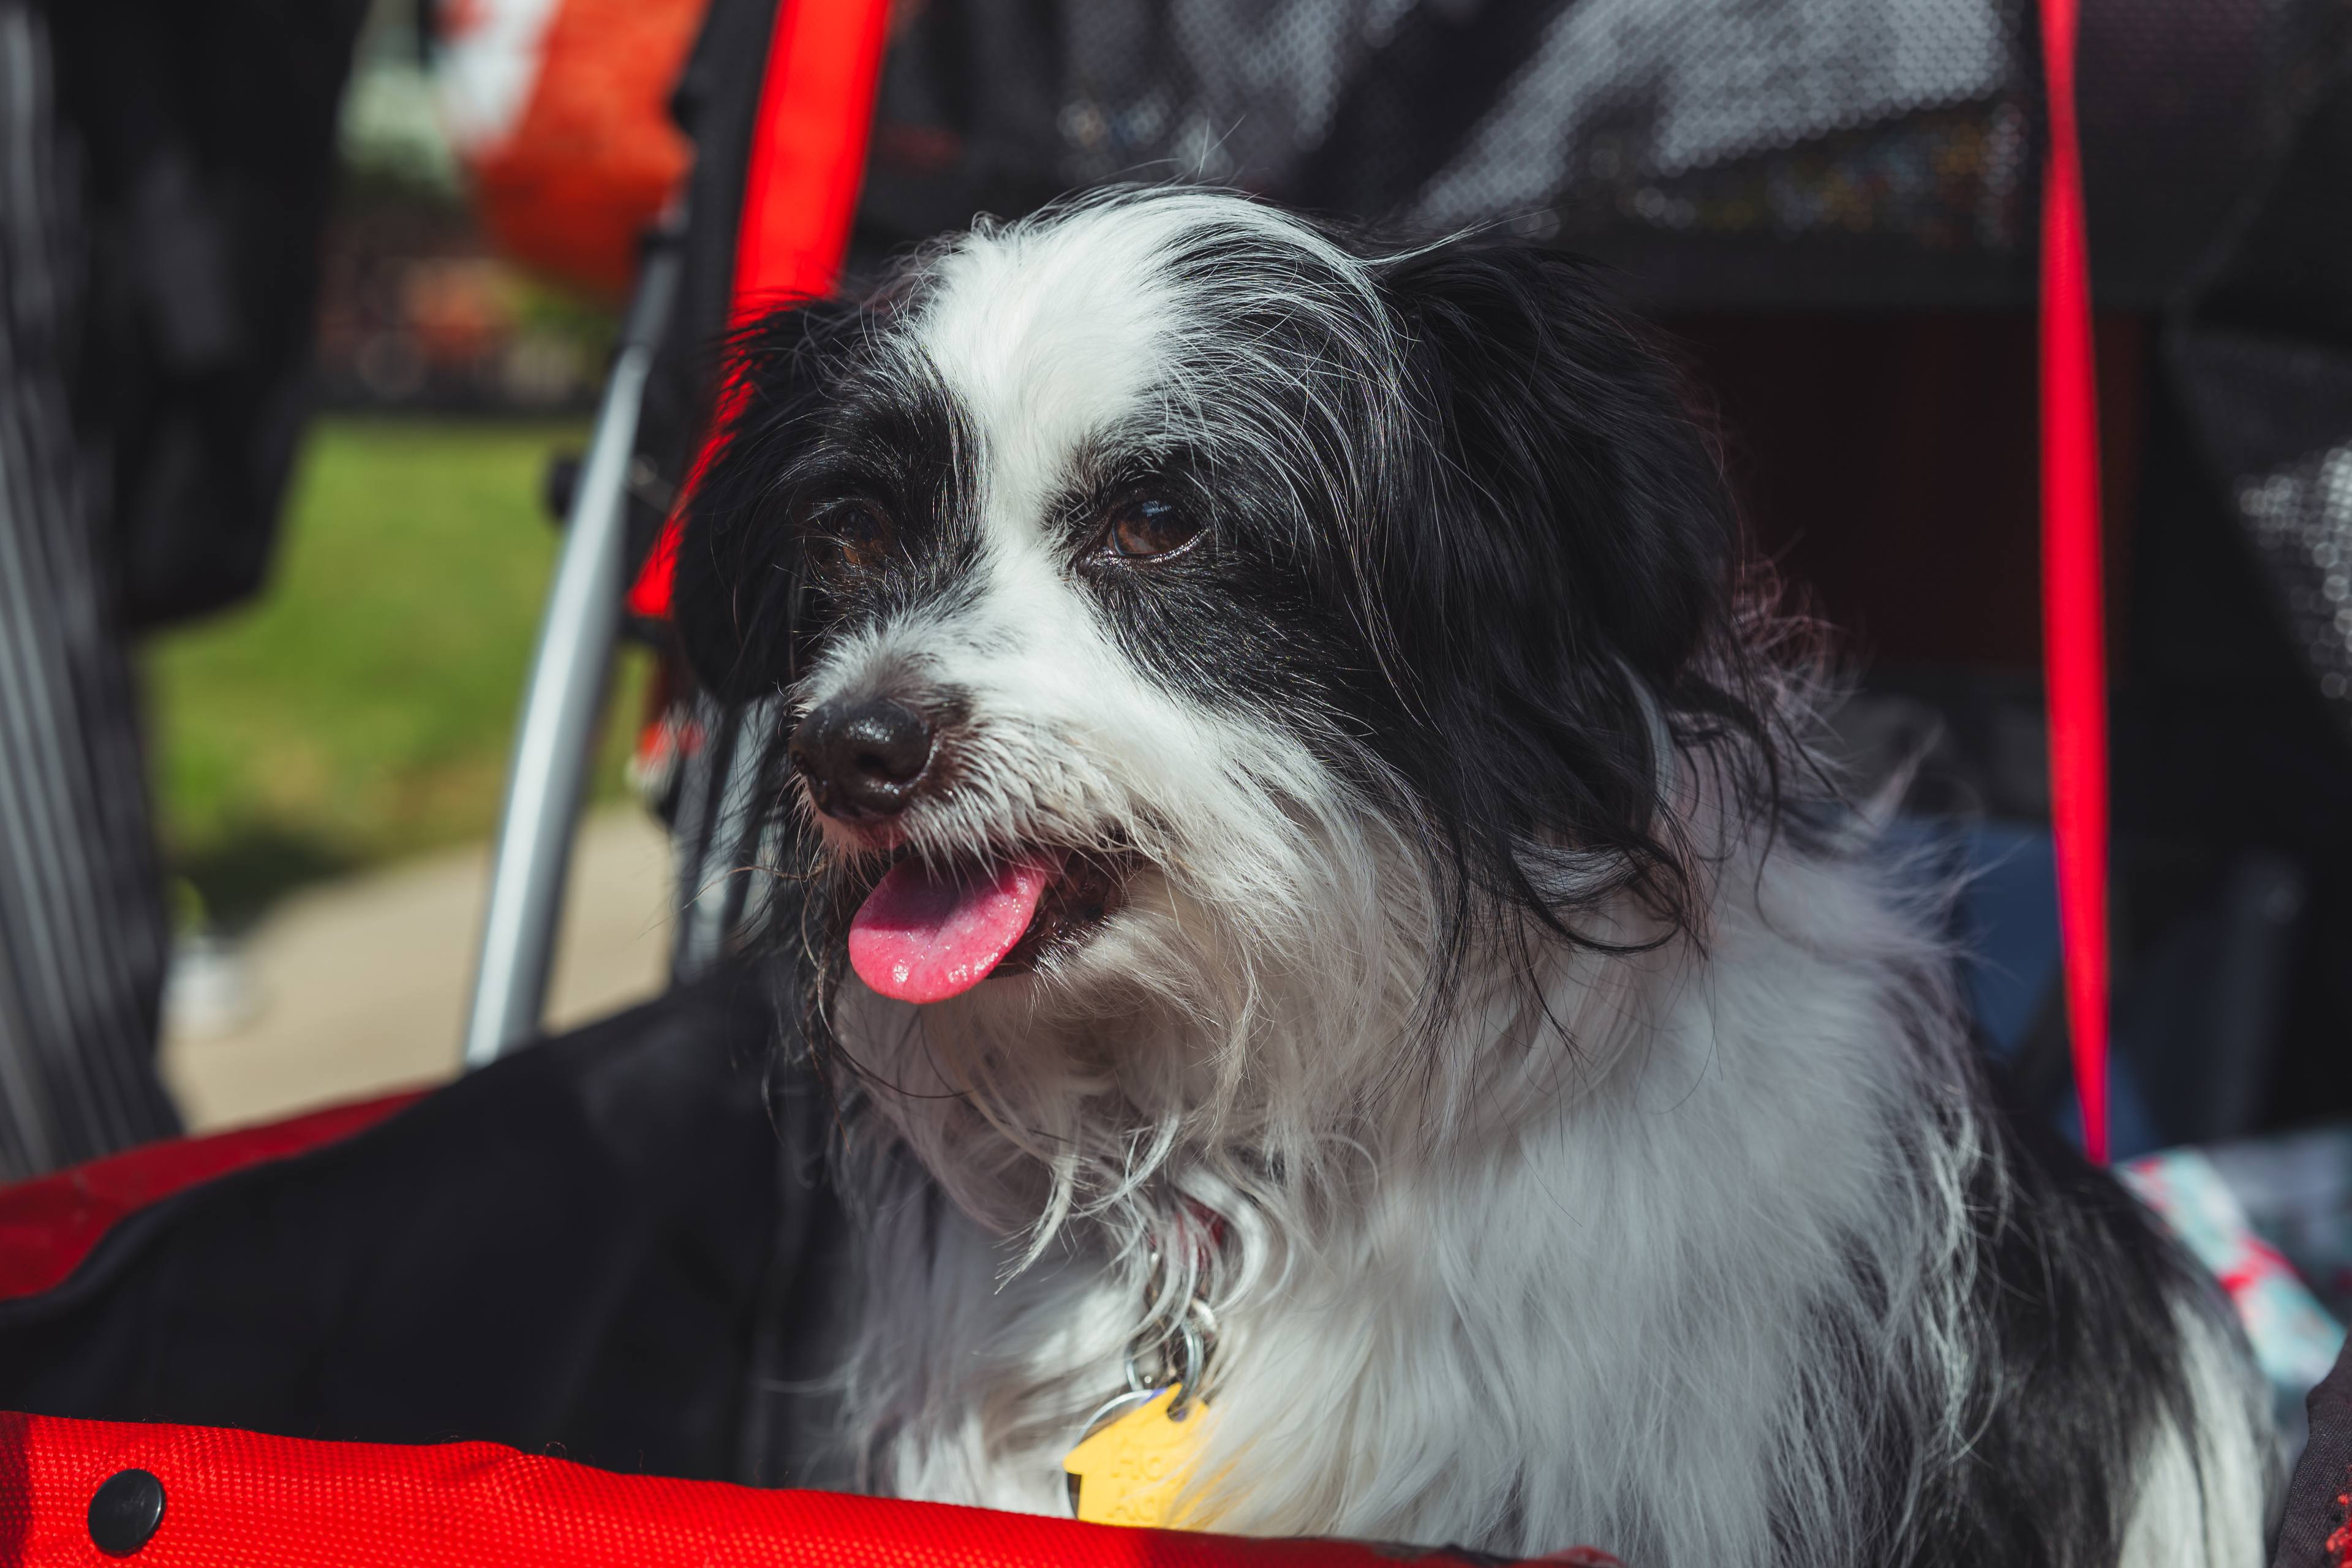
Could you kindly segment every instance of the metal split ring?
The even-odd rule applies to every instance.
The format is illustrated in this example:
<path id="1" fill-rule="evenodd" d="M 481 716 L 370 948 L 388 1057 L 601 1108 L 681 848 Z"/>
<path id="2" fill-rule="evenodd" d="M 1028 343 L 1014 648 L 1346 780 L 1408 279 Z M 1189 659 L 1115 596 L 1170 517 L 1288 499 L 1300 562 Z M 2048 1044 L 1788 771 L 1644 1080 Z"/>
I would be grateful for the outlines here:
<path id="1" fill-rule="evenodd" d="M 1170 1411 L 1171 1415 L 1180 1419 L 1193 1401 L 1200 1397 L 1215 1328 L 1213 1317 L 1205 1304 L 1196 1300 L 1190 1302 L 1185 1315 L 1171 1332 L 1164 1333 L 1144 1351 L 1158 1354 L 1158 1379 L 1146 1379 L 1138 1345 L 1130 1345 L 1124 1367 L 1129 1395 L 1155 1391 L 1174 1383 L 1181 1390 Z M 1171 1363 L 1170 1352 L 1171 1339 L 1176 1352 Z"/>

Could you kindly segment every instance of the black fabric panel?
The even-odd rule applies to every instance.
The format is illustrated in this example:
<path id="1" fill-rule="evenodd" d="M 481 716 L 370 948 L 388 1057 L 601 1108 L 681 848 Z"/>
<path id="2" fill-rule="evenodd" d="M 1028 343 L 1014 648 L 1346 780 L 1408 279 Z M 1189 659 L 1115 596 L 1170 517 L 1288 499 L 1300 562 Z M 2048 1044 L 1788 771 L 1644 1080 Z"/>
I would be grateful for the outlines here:
<path id="1" fill-rule="evenodd" d="M 1010 219 L 1024 216 L 1065 191 L 1069 182 L 1061 168 L 1062 137 L 1057 122 L 1066 88 L 1057 7 L 1048 0 L 961 0 L 917 7 L 897 34 L 884 66 L 863 193 L 851 241 L 850 268 L 868 276 L 906 247 L 967 225 L 977 213 Z"/>
<path id="2" fill-rule="evenodd" d="M 88 241 L 72 172 L 79 163 L 70 128 L 58 125 L 49 34 L 43 13 L 16 0 L 0 0 L 0 1181 L 16 1180 L 178 1131 L 180 1121 L 152 1065 L 167 938 L 131 663 L 112 613 L 110 552 L 103 530 L 104 501 L 70 418 L 72 353 L 87 293 L 78 259 Z"/>
<path id="3" fill-rule="evenodd" d="M 2139 0 L 2083 0 L 2080 15 L 2077 105 L 2095 292 L 2102 309 L 2141 308 L 2174 298 L 2229 237 L 2249 194 L 2283 156 L 2292 110 L 2307 101 L 2318 64 L 2343 56 L 2342 16 L 2327 7 L 2252 0 L 2200 0 L 2195 4 L 2156 7 Z M 2028 30 L 2038 20 L 2031 5 L 2013 13 Z M 2030 247 L 2035 234 L 2030 219 L 2021 236 Z M 2031 270 L 2019 279 L 2030 303 Z"/>
<path id="4" fill-rule="evenodd" d="M 2352 501 L 2340 479 L 2352 454 L 2352 288 L 2346 281 L 2352 231 L 2333 195 L 2352 174 L 2352 72 L 2345 16 L 2288 11 L 2271 48 L 2297 67 L 2265 102 L 2263 157 L 2246 157 L 2238 185 L 2242 205 L 2176 301 L 2165 334 L 2131 566 L 2130 660 L 2117 706 L 2116 816 L 2118 830 L 2154 843 L 2284 856 L 2305 889 L 2300 939 L 2284 961 L 2275 1058 L 2261 1126 L 2303 1124 L 2352 1109 L 2341 1043 L 2352 1015 L 2352 971 L 2340 960 L 2352 926 L 2352 665 L 2344 561 L 2352 545 Z"/>
<path id="5" fill-rule="evenodd" d="M 50 1296 L 0 1307 L 0 1407 L 64 1416 L 205 1423 L 300 1436 L 398 1442 L 482 1437 L 629 1471 L 735 1479 L 763 1456 L 744 1454 L 756 1319 L 790 1308 L 805 1278 L 772 1244 L 836 1231 L 814 1178 L 824 1120 L 809 1096 L 765 1094 L 774 1014 L 756 985 L 730 975 L 519 1053 L 345 1143 L 208 1184 L 132 1220 Z M 762 1429 L 791 1422 L 763 1409 Z M 767 1441 L 768 1466 L 787 1463 Z"/>
<path id="6" fill-rule="evenodd" d="M 83 133 L 91 216 L 92 326 L 79 384 L 78 422 L 97 447 L 110 447 L 118 588 L 125 624 L 135 630 L 194 615 L 245 597 L 263 580 L 279 502 L 307 409 L 320 243 L 336 174 L 336 118 L 365 0 L 49 0 L 66 115 Z"/>
<path id="7" fill-rule="evenodd" d="M 2339 196 L 2352 170 L 2352 58 L 2338 37 L 2327 52 L 2314 56 L 2315 84 L 2299 117 L 2286 121 L 2293 134 L 2277 162 L 2250 166 L 2243 183 L 2248 205 L 2220 261 L 2200 289 L 2193 312 L 2201 322 L 2309 340 L 2341 351 L 2352 349 L 2352 280 L 2344 261 L 2352 249 L 2352 218 Z M 2336 28 L 2352 34 L 2352 25 L 2337 15 Z"/>
<path id="8" fill-rule="evenodd" d="M 2330 1549 L 2330 1537 L 2347 1524 L 2346 1495 L 2352 1490 L 2352 1343 L 2347 1343 L 2328 1376 L 2308 1395 L 2309 1439 L 2292 1480 L 2273 1559 L 2273 1568 L 2338 1568 L 2345 1552 Z"/>

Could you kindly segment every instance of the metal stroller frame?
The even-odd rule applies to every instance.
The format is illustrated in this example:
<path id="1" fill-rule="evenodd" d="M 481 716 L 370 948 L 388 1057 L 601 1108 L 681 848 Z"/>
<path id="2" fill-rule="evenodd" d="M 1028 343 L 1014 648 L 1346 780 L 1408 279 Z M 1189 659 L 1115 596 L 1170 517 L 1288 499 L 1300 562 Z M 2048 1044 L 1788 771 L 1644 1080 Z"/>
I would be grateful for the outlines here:
<path id="1" fill-rule="evenodd" d="M 464 1027 L 462 1058 L 468 1069 L 486 1065 L 536 1036 L 541 1021 L 573 840 L 592 760 L 594 731 L 621 626 L 627 554 L 628 479 L 647 380 L 662 328 L 667 321 L 682 268 L 678 225 L 673 217 L 651 237 L 566 520 L 565 532 L 536 642 L 501 814 L 478 966 Z"/>

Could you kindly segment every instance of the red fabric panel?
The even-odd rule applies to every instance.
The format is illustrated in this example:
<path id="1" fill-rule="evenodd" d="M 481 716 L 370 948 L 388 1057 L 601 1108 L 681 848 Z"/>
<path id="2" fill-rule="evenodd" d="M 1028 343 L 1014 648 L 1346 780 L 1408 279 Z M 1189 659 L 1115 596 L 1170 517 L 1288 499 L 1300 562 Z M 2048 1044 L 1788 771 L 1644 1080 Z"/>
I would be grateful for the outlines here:
<path id="1" fill-rule="evenodd" d="M 944 1506 L 614 1474 L 482 1442 L 410 1447 L 313 1442 L 202 1427 L 71 1421 L 0 1413 L 0 1568 L 91 1568 L 129 1560 L 142 1568 L 1371 1568 L 1392 1560 L 1368 1547 L 1332 1542 L 1267 1541 L 1109 1527 Z M 161 1526 L 134 1559 L 104 1558 L 87 1533 L 89 1500 L 108 1477 L 132 1467 L 153 1473 L 166 1492 Z M 1414 1559 L 1435 1568 L 1453 1561 L 1438 1553 Z M 1613 1563 L 1591 1553 L 1561 1562 Z"/>
<path id="2" fill-rule="evenodd" d="M 887 0 L 784 0 L 772 28 L 738 234 L 730 324 L 740 325 L 782 303 L 823 296 L 835 288 L 859 195 L 889 10 Z M 628 595 L 627 608 L 642 617 L 668 616 L 681 519 L 674 510 Z M 711 423 L 714 435 L 730 422 L 740 400 L 735 387 L 721 388 Z M 688 497 L 711 453 L 706 443 L 679 493 Z"/>
<path id="3" fill-rule="evenodd" d="M 39 1294 L 63 1282 L 109 1229 L 122 1218 L 182 1189 L 262 1162 L 286 1158 L 352 1135 L 424 1097 L 417 1091 L 326 1109 L 290 1120 L 208 1136 L 161 1142 L 0 1189 L 0 1300 Z"/>
<path id="4" fill-rule="evenodd" d="M 2040 367 L 2041 374 L 2043 635 L 2053 827 L 2068 1012 L 2077 1096 L 2086 1153 L 2097 1163 L 2107 1159 L 2107 749 L 2098 445 L 2089 281 L 2074 95 L 2075 0 L 2042 0 L 2041 14 L 2049 130 L 2042 220 Z"/>

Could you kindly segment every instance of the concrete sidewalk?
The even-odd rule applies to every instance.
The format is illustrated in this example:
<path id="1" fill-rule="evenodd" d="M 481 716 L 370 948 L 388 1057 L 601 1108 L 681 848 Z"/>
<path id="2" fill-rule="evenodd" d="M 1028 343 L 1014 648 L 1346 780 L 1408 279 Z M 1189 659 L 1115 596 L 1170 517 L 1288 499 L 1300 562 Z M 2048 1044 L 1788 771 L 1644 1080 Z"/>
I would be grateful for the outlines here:
<path id="1" fill-rule="evenodd" d="M 252 1016 L 229 1031 L 198 1037 L 167 1026 L 160 1062 L 193 1131 L 265 1121 L 312 1107 L 445 1079 L 457 1073 L 462 1010 L 471 982 L 487 883 L 488 847 L 480 845 L 298 894 L 272 911 L 241 945 L 252 987 Z M 659 826 L 640 808 L 627 805 L 600 813 L 585 821 L 576 845 L 550 998 L 549 1025 L 558 1029 L 596 1017 L 657 993 L 667 977 L 674 889 L 668 844 Z"/>

